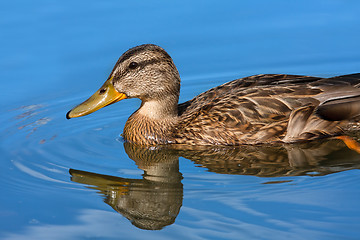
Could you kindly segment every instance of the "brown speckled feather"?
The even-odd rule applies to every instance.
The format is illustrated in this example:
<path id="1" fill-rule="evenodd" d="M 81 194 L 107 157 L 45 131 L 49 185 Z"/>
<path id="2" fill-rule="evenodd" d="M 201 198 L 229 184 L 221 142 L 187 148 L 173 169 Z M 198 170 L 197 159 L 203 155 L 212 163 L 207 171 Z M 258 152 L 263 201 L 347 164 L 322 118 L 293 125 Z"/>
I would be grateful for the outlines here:
<path id="1" fill-rule="evenodd" d="M 360 81 L 359 74 L 355 78 L 349 76 L 350 81 L 345 77 L 339 77 L 327 80 L 313 77 L 289 75 L 259 75 L 232 81 L 203 93 L 191 100 L 179 105 L 180 120 L 176 129 L 175 136 L 177 143 L 203 144 L 217 144 L 232 145 L 280 142 L 293 142 L 333 136 L 341 133 L 341 126 L 346 124 L 345 122 L 327 121 L 315 114 L 315 110 L 320 104 L 319 96 L 329 94 L 331 86 L 336 86 L 336 91 L 341 93 L 341 88 L 347 88 L 352 85 L 358 85 Z M 355 87 L 353 92 L 359 95 L 360 91 Z M 322 82 L 326 84 L 318 84 Z"/>

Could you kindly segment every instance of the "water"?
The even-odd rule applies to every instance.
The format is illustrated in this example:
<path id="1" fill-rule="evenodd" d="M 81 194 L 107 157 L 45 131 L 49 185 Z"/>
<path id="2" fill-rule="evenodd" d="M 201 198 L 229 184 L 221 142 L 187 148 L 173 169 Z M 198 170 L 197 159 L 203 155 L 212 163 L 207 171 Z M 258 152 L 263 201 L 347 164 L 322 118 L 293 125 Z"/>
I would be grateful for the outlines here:
<path id="1" fill-rule="evenodd" d="M 107 77 L 120 54 L 129 48 L 142 43 L 155 43 L 165 48 L 172 56 L 182 77 L 181 101 L 185 101 L 212 87 L 236 78 L 263 73 L 282 73 L 312 75 L 325 77 L 359 72 L 360 60 L 359 1 L 249 1 L 220 3 L 216 1 L 180 2 L 131 2 L 105 1 L 99 2 L 77 1 L 18 1 L 0 2 L 1 53 L 0 64 L 1 90 L 1 154 L 0 239 L 264 239 L 359 239 L 360 158 L 357 153 L 345 148 L 341 142 L 333 141 L 300 146 L 243 148 L 238 151 L 218 148 L 178 150 L 152 148 L 142 149 L 123 143 L 120 136 L 127 117 L 140 105 L 138 100 L 125 100 L 86 117 L 72 120 L 65 120 L 65 112 L 85 99 L 102 84 Z"/>

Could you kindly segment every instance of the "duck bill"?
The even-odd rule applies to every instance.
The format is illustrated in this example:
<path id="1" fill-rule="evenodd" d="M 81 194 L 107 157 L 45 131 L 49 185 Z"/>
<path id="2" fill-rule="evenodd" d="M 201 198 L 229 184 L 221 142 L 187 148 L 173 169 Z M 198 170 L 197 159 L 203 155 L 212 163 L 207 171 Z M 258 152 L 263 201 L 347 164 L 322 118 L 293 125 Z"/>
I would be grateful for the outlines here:
<path id="1" fill-rule="evenodd" d="M 103 85 L 103 86 L 88 99 L 82 103 L 72 109 L 67 113 L 66 117 L 67 119 L 84 116 L 96 111 L 104 107 L 124 99 L 128 97 L 123 93 L 119 93 L 114 87 L 112 83 L 112 78 L 109 78 Z"/>

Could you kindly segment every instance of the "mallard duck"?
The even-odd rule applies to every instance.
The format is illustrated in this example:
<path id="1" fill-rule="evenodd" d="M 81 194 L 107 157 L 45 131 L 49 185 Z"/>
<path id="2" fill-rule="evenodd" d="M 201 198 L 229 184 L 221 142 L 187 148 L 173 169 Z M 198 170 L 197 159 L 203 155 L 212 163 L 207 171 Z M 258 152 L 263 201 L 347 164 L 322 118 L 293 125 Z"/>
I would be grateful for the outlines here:
<path id="1" fill-rule="evenodd" d="M 317 77 L 280 74 L 262 74 L 234 80 L 209 90 L 184 103 L 178 104 L 180 88 L 180 77 L 177 69 L 172 59 L 166 51 L 157 45 L 145 44 L 129 49 L 119 58 L 107 80 L 98 91 L 87 100 L 74 108 L 67 113 L 67 119 L 87 115 L 103 107 L 127 98 L 138 98 L 142 101 L 140 108 L 133 113 L 126 122 L 123 133 L 125 141 L 143 145 L 174 144 L 207 145 L 232 145 L 282 143 L 291 143 L 341 135 L 350 125 L 357 123 L 357 118 L 360 114 L 360 74 L 345 75 L 326 79 Z"/>

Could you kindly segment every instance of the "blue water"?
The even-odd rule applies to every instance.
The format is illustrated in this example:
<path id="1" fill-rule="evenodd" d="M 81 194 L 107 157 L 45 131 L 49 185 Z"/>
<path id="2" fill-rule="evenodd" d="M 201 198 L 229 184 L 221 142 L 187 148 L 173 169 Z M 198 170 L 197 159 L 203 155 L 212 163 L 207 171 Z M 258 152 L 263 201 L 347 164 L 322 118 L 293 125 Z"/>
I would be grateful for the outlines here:
<path id="1" fill-rule="evenodd" d="M 180 1 L 174 2 L 152 1 L 123 2 L 115 1 L 33 1 L 16 0 L 0 2 L 0 75 L 2 92 L 0 96 L 1 167 L 0 194 L 0 239 L 260 239 L 360 239 L 360 156 L 337 142 L 314 143 L 289 149 L 254 148 L 232 153 L 217 149 L 198 151 L 173 152 L 166 149 L 138 149 L 125 145 L 120 136 L 126 120 L 139 105 L 139 99 L 126 100 L 79 119 L 66 120 L 65 115 L 68 110 L 88 97 L 105 81 L 118 57 L 129 48 L 144 43 L 158 44 L 167 50 L 174 60 L 182 78 L 181 101 L 185 101 L 210 88 L 237 78 L 262 73 L 285 73 L 326 77 L 360 72 L 360 2 L 336 0 L 312 1 Z M 294 151 L 305 152 L 306 157 L 293 156 Z"/>

